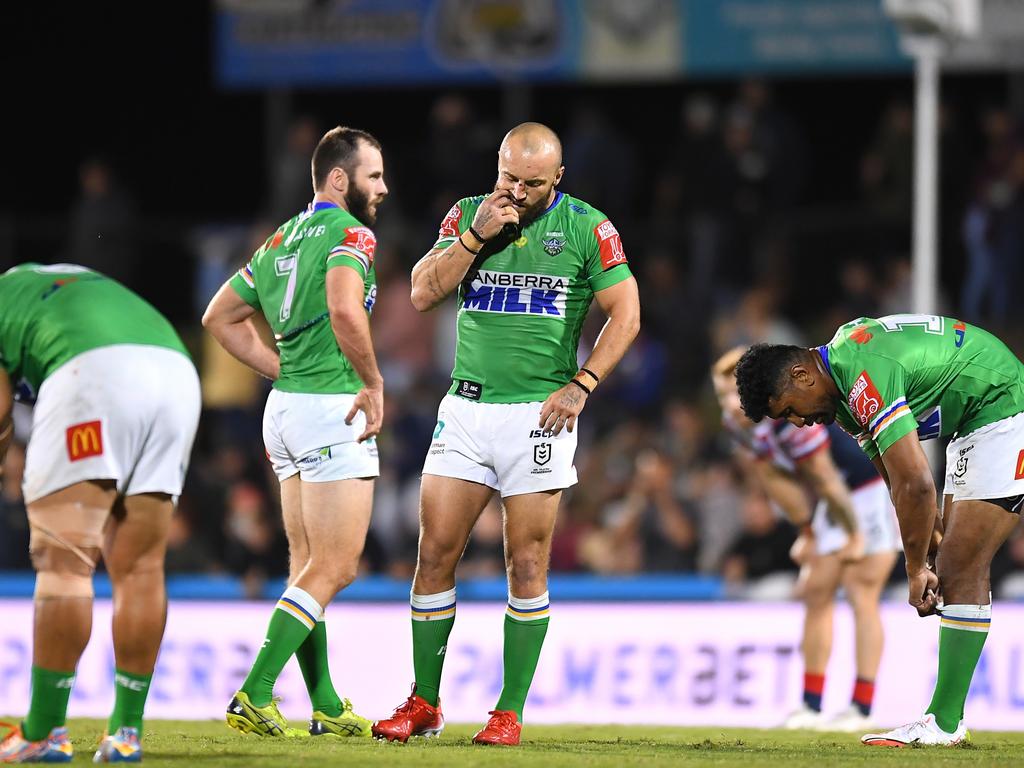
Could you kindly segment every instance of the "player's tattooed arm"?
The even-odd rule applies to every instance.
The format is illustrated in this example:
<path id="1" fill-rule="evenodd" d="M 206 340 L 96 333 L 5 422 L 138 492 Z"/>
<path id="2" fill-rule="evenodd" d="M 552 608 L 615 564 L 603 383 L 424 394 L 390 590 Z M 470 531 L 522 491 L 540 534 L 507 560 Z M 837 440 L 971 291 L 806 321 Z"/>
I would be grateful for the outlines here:
<path id="1" fill-rule="evenodd" d="M 448 295 L 452 293 L 463 279 L 473 263 L 474 254 L 456 241 L 446 248 L 431 249 L 413 268 L 411 278 L 411 300 L 416 309 L 422 312 L 428 311 L 441 304 Z"/>
<path id="2" fill-rule="evenodd" d="M 460 234 L 459 238 L 446 248 L 436 248 L 427 253 L 413 268 L 411 280 L 411 301 L 420 312 L 428 311 L 439 305 L 465 278 L 480 250 L 488 241 L 499 234 L 506 223 L 519 223 L 518 211 L 512 206 L 506 190 L 496 190 L 481 203 L 477 210 L 470 228 Z"/>

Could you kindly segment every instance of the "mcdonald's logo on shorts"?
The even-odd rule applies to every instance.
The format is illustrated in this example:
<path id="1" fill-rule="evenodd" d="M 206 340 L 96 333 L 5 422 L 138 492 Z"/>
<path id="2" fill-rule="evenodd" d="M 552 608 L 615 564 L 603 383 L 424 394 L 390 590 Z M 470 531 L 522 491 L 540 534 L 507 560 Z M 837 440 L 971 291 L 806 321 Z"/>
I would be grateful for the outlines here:
<path id="1" fill-rule="evenodd" d="M 101 455 L 103 451 L 101 421 L 97 420 L 72 426 L 67 429 L 66 436 L 66 441 L 69 459 L 71 461 L 76 461 L 95 456 Z"/>
<path id="2" fill-rule="evenodd" d="M 1019 453 L 1017 459 L 1016 467 L 1015 480 L 1019 480 L 1024 479 L 1024 448 Z"/>

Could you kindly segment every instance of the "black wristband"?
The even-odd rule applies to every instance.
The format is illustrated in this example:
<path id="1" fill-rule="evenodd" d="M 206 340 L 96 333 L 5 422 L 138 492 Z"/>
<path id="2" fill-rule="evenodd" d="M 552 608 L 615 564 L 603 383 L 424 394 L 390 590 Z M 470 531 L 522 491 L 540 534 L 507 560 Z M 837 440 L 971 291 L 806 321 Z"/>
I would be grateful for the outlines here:
<path id="1" fill-rule="evenodd" d="M 580 388 L 584 391 L 589 395 L 592 393 L 590 388 L 583 384 L 575 378 L 570 380 L 570 383 L 574 384 Z"/>
<path id="2" fill-rule="evenodd" d="M 582 366 L 579 370 L 587 374 L 594 379 L 595 382 L 600 383 L 600 379 L 594 372 Z"/>
<path id="3" fill-rule="evenodd" d="M 474 229 L 472 225 L 468 229 L 468 231 L 473 237 L 477 239 L 478 242 L 485 245 L 488 241 L 484 238 Z"/>
<path id="4" fill-rule="evenodd" d="M 474 255 L 474 256 L 479 255 L 480 251 L 478 250 L 474 250 L 468 247 L 462 239 L 461 234 L 459 235 L 458 241 L 461 246 L 467 251 Z"/>

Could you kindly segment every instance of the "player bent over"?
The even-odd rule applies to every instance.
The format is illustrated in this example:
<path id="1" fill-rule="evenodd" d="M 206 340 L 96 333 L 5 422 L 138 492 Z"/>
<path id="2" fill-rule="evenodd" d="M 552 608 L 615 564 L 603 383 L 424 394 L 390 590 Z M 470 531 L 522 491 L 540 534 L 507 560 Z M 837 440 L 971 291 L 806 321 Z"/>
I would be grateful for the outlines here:
<path id="1" fill-rule="evenodd" d="M 932 698 L 922 718 L 888 732 L 865 735 L 861 740 L 870 746 L 953 745 L 969 738 L 963 718 L 966 697 L 991 621 L 990 564 L 993 556 L 1018 523 L 1024 488 L 1024 366 L 1000 340 L 983 330 L 952 318 L 930 315 L 905 314 L 855 320 L 841 327 L 827 345 L 812 349 L 775 345 L 755 345 L 739 361 L 736 374 L 743 408 L 750 419 L 784 418 L 799 426 L 836 421 L 856 438 L 886 480 L 898 515 L 905 552 L 910 602 L 922 616 L 940 613 L 938 674 Z M 947 435 L 952 438 L 947 449 L 943 515 L 937 514 L 935 486 L 920 440 Z M 934 572 L 929 566 L 929 556 L 937 552 Z"/>
<path id="2" fill-rule="evenodd" d="M 164 561 L 167 535 L 176 500 L 181 491 L 199 418 L 200 392 L 196 371 L 173 327 L 154 308 L 119 283 L 80 266 L 24 264 L 0 275 L 0 459 L 7 450 L 12 436 L 12 391 L 36 403 L 24 474 L 24 494 L 31 532 L 30 547 L 36 578 L 31 700 L 28 715 L 0 744 L 0 763 L 71 762 L 74 752 L 64 724 L 76 668 L 91 634 L 94 566 L 102 555 L 112 583 L 116 702 L 95 762 L 138 762 L 142 759 L 143 711 L 166 620 Z"/>
<path id="3" fill-rule="evenodd" d="M 245 266 L 218 291 L 204 315 L 203 324 L 228 352 L 274 382 L 264 411 L 263 434 L 266 451 L 281 485 L 281 503 L 290 556 L 289 586 L 280 597 L 252 669 L 227 708 L 226 719 L 231 728 L 266 736 L 284 736 L 288 727 L 273 698 L 273 685 L 290 656 L 296 655 L 313 707 L 308 733 L 370 737 L 370 721 L 354 713 L 350 702 L 336 694 L 329 672 L 324 609 L 331 599 L 355 579 L 370 520 L 374 480 L 379 474 L 376 440 L 382 421 L 383 387 L 370 336 L 369 317 L 376 295 L 373 225 L 377 207 L 387 194 L 380 145 L 369 133 L 339 126 L 324 134 L 312 158 L 314 198 L 306 210 L 281 225 Z M 264 315 L 274 333 L 277 350 L 261 339 L 252 320 L 257 311 Z"/>
<path id="4" fill-rule="evenodd" d="M 735 366 L 745 349 L 741 346 L 724 354 L 712 367 L 713 385 L 723 412 L 723 424 L 738 447 L 745 466 L 770 497 L 802 531 L 791 552 L 801 568 L 799 593 L 806 607 L 801 648 L 804 665 L 803 703 L 782 723 L 784 728 L 853 731 L 869 727 L 875 680 L 883 648 L 883 628 L 878 601 L 896 560 L 900 539 L 894 511 L 882 478 L 850 437 L 837 428 L 817 425 L 801 429 L 781 419 L 751 423 L 742 412 L 735 376 Z M 854 612 L 856 676 L 850 706 L 829 720 L 822 715 L 821 707 L 826 669 L 831 652 L 834 602 L 841 585 Z M 819 498 L 812 514 L 805 487 Z"/>
<path id="5" fill-rule="evenodd" d="M 455 571 L 474 524 L 496 490 L 502 497 L 509 592 L 504 628 L 504 678 L 502 691 L 488 723 L 472 739 L 477 744 L 519 744 L 524 708 L 549 621 L 547 575 L 553 528 L 562 490 L 576 483 L 574 426 L 590 392 L 615 367 L 639 330 L 639 298 L 616 229 L 601 212 L 555 189 L 563 174 L 560 143 L 553 131 L 538 123 L 524 123 L 506 134 L 498 153 L 498 177 L 493 193 L 456 202 L 442 223 L 436 243 L 412 270 L 412 302 L 421 312 L 433 309 L 458 288 L 458 340 L 452 386 L 440 404 L 437 424 L 423 470 L 420 503 L 420 541 L 411 605 L 415 683 L 412 695 L 388 718 L 374 724 L 374 736 L 403 742 L 413 735 L 437 735 L 444 727 L 439 695 L 442 667 L 456 611 Z M 576 366 L 581 325 L 594 298 L 609 318 L 584 368 Z"/>

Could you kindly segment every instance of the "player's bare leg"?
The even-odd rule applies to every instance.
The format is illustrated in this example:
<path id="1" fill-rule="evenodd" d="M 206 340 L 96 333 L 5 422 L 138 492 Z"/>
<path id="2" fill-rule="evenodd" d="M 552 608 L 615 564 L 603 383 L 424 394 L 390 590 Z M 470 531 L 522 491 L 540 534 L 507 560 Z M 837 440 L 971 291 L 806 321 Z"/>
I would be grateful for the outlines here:
<path id="1" fill-rule="evenodd" d="M 413 583 L 413 593 L 420 595 L 435 594 L 453 589 L 455 585 L 455 572 L 469 539 L 473 527 L 495 491 L 489 486 L 456 478 L 425 474 L 422 478 L 420 497 L 420 535 L 417 562 Z"/>
<path id="2" fill-rule="evenodd" d="M 286 723 L 273 701 L 274 683 L 290 657 L 307 641 L 323 614 L 324 605 L 355 579 L 370 520 L 374 482 L 372 478 L 339 480 L 324 482 L 304 482 L 296 478 L 288 478 L 282 485 L 282 499 L 291 536 L 295 538 L 302 536 L 296 531 L 304 531 L 308 554 L 303 565 L 278 602 L 263 644 L 248 676 L 228 707 L 226 718 L 230 726 L 241 731 L 273 736 L 285 735 Z M 294 524 L 296 508 L 301 518 L 301 529 Z"/>
<path id="3" fill-rule="evenodd" d="M 115 658 L 115 706 L 108 722 L 107 733 L 97 753 L 97 761 L 140 759 L 144 709 L 167 619 L 167 604 L 164 566 L 167 536 L 175 506 L 169 494 L 147 492 L 118 499 L 107 522 L 103 547 L 103 556 L 113 587 L 113 639 Z"/>
<path id="4" fill-rule="evenodd" d="M 821 703 L 826 669 L 832 648 L 835 593 L 839 585 L 842 566 L 837 552 L 823 555 L 814 554 L 805 566 L 800 578 L 799 595 L 805 607 L 805 612 L 801 648 L 804 665 L 804 682 L 802 706 L 786 718 L 783 727 L 793 729 L 813 728 L 821 723 Z"/>
<path id="5" fill-rule="evenodd" d="M 334 687 L 330 672 L 326 623 L 326 616 L 322 615 L 307 638 L 295 652 L 307 689 L 312 707 L 309 731 L 312 735 L 332 734 L 348 736 L 369 736 L 369 721 L 355 714 L 350 701 L 339 696 Z M 302 494 L 303 483 L 298 474 L 281 481 L 281 496 L 282 514 L 289 550 L 289 569 L 288 586 L 294 586 L 303 570 L 308 566 L 310 559 L 309 539 L 303 519 Z"/>
<path id="6" fill-rule="evenodd" d="M 512 496 L 503 499 L 505 552 L 509 589 L 509 599 L 504 626 L 504 671 L 502 692 L 486 726 L 474 736 L 474 743 L 515 745 L 519 743 L 525 702 L 534 675 L 549 622 L 547 579 L 552 537 L 562 491 L 552 491 Z"/>
<path id="7" fill-rule="evenodd" d="M 874 685 L 881 659 L 884 643 L 884 633 L 880 608 L 880 597 L 897 558 L 896 551 L 873 553 L 843 567 L 842 584 L 854 615 L 856 667 L 856 678 L 850 708 L 828 724 L 831 729 L 850 731 L 860 731 L 870 726 L 868 719 L 873 701 Z"/>
<path id="8" fill-rule="evenodd" d="M 370 478 L 342 480 L 322 483 L 301 482 L 301 499 L 302 519 L 309 549 L 309 559 L 293 584 L 310 593 L 322 607 L 355 579 L 363 550 L 371 516 L 374 480 Z"/>
<path id="9" fill-rule="evenodd" d="M 374 724 L 373 732 L 376 737 L 404 742 L 412 736 L 437 736 L 443 731 L 444 722 L 440 704 L 439 689 L 448 640 L 455 618 L 455 572 L 474 525 L 495 491 L 490 486 L 460 479 L 424 473 L 421 480 L 420 501 L 420 533 L 417 563 L 411 595 L 411 608 L 415 681 L 411 695 L 391 716 Z"/>
<path id="10" fill-rule="evenodd" d="M 30 707 L 19 732 L 13 733 L 0 748 L 0 757 L 13 760 L 34 759 L 69 760 L 73 752 L 63 727 L 77 664 L 91 634 L 93 594 L 92 576 L 100 554 L 103 527 L 116 494 L 113 481 L 86 481 L 77 483 L 33 501 L 28 505 L 33 565 L 37 573 L 34 606 L 32 690 Z"/>

